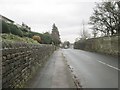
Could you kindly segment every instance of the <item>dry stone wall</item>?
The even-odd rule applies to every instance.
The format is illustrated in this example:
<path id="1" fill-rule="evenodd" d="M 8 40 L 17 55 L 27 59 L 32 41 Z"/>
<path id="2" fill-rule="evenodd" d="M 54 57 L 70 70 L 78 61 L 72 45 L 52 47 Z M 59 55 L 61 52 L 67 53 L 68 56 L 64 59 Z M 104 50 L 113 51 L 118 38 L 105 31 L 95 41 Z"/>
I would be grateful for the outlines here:
<path id="1" fill-rule="evenodd" d="M 52 54 L 55 49 L 55 47 L 51 45 L 37 45 L 22 43 L 7 43 L 3 42 L 2 45 L 2 88 L 20 88 L 24 87 L 25 83 L 29 80 L 36 71 L 36 70 L 42 66 L 43 66 L 47 59 L 47 57 L 48 57 Z"/>
<path id="2" fill-rule="evenodd" d="M 80 40 L 82 41 L 77 42 L 74 44 L 74 48 L 79 49 L 90 51 L 103 53 L 117 56 L 119 53 L 120 48 L 119 50 L 120 38 L 120 36 L 112 36 L 110 37 L 102 37 L 89 39 L 85 40 Z"/>

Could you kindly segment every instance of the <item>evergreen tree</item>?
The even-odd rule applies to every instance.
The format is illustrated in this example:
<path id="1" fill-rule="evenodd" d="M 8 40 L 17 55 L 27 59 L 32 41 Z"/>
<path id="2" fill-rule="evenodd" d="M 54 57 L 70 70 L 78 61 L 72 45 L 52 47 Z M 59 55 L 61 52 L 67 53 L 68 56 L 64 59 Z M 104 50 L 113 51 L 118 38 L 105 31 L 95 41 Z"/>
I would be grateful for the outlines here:
<path id="1" fill-rule="evenodd" d="M 54 23 L 52 29 L 52 35 L 51 33 L 52 37 L 52 40 L 55 45 L 59 45 L 61 43 L 60 38 L 59 32 L 58 29 Z"/>

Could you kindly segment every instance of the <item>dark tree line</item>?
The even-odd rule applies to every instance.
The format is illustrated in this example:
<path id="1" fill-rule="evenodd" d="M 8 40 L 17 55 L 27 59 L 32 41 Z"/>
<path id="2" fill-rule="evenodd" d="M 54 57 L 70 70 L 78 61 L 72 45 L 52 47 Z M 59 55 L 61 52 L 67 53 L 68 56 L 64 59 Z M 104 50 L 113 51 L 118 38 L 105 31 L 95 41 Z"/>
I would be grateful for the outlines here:
<path id="1" fill-rule="evenodd" d="M 92 16 L 90 18 L 90 22 L 88 23 L 92 25 L 92 29 L 93 31 L 94 37 L 96 37 L 98 32 L 100 32 L 104 34 L 105 36 L 116 35 L 120 34 L 120 1 L 116 2 L 117 1 L 114 1 L 110 2 L 106 2 L 96 3 L 96 8 L 94 8 L 94 12 Z"/>

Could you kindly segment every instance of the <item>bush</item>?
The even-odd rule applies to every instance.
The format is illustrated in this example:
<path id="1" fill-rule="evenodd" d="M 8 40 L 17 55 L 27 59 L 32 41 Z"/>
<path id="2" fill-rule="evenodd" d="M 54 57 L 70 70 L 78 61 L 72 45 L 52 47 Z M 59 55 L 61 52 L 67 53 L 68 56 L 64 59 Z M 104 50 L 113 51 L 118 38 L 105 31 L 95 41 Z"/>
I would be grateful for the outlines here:
<path id="1" fill-rule="evenodd" d="M 39 36 L 41 38 L 41 42 L 39 43 L 46 44 L 51 44 L 52 42 L 52 37 L 48 34 L 43 34 L 35 32 L 30 31 L 28 34 L 28 35 L 31 39 L 35 34 L 35 36 Z"/>
<path id="2" fill-rule="evenodd" d="M 24 32 L 28 32 L 29 31 L 23 28 L 19 28 Z"/>
<path id="3" fill-rule="evenodd" d="M 24 37 L 26 37 L 33 38 L 29 36 L 29 32 L 27 31 L 26 33 L 26 30 L 22 28 L 18 28 L 22 31 Z"/>
<path id="4" fill-rule="evenodd" d="M 6 22 L 4 21 L 2 21 L 2 33 L 10 33 L 10 31 Z"/>
<path id="5" fill-rule="evenodd" d="M 21 37 L 23 36 L 23 32 L 20 30 L 21 29 L 16 26 L 17 25 L 9 24 L 9 25 L 9 29 L 12 34 L 17 35 Z"/>
<path id="6" fill-rule="evenodd" d="M 35 34 L 32 38 L 40 43 L 41 41 L 41 37 L 36 35 Z"/>
<path id="7" fill-rule="evenodd" d="M 48 35 L 43 34 L 43 43 L 46 44 L 52 44 L 52 37 Z"/>
<path id="8" fill-rule="evenodd" d="M 26 37 L 27 35 L 30 39 L 31 38 L 35 35 L 40 36 L 40 33 L 35 32 L 31 31 L 27 33 L 26 32 Z"/>

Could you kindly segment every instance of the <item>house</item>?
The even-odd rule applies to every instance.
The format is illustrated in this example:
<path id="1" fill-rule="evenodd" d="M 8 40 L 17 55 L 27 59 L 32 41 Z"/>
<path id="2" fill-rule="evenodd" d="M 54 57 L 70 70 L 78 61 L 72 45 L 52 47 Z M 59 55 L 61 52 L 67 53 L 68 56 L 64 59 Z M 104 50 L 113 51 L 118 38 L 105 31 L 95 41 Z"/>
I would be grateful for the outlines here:
<path id="1" fill-rule="evenodd" d="M 27 25 L 22 22 L 22 28 L 26 29 L 27 31 L 31 31 L 31 28 Z"/>
<path id="2" fill-rule="evenodd" d="M 22 25 L 16 23 L 12 20 L 7 18 L 7 17 L 0 15 L 0 20 L 2 20 L 6 22 L 7 23 L 11 23 L 15 25 L 19 28 L 22 28 L 28 31 L 31 31 L 31 28 L 22 22 Z"/>
<path id="3" fill-rule="evenodd" d="M 19 29 L 20 27 L 21 29 L 22 25 L 15 23 L 15 24 Z"/>
<path id="4" fill-rule="evenodd" d="M 7 17 L 0 15 L 0 19 L 8 23 L 14 23 L 14 21 L 12 20 L 7 18 Z"/>

